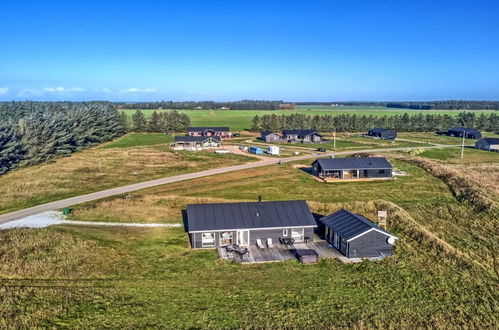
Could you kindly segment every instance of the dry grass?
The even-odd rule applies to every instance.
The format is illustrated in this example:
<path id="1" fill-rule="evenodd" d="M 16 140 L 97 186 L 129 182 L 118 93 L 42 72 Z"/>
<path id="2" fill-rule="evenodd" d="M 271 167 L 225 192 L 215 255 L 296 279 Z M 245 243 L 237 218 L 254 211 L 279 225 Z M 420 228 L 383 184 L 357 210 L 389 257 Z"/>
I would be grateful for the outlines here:
<path id="1" fill-rule="evenodd" d="M 467 201 L 474 207 L 479 210 L 491 210 L 497 208 L 497 196 L 483 187 L 484 179 L 476 175 L 473 177 L 469 175 L 470 170 L 466 167 L 457 167 L 453 165 L 420 157 L 411 157 L 399 155 L 392 155 L 392 158 L 401 159 L 416 165 L 424 169 L 447 184 L 458 200 Z M 497 168 L 499 164 L 493 164 L 493 168 Z"/>
<path id="2" fill-rule="evenodd" d="M 210 152 L 203 152 L 189 153 L 188 151 L 176 152 L 166 149 L 147 147 L 137 147 L 133 148 L 96 148 L 84 151 L 68 157 L 58 159 L 51 163 L 17 170 L 0 177 L 0 213 L 34 205 L 44 202 L 89 192 L 162 177 L 170 176 L 210 168 L 244 163 L 252 160 L 252 158 L 235 155 L 226 155 L 220 156 Z"/>
<path id="3" fill-rule="evenodd" d="M 123 198 L 112 198 L 98 201 L 91 204 L 82 204 L 74 207 L 71 217 L 73 219 L 88 221 L 127 222 L 166 223 L 180 223 L 183 221 L 182 216 L 182 211 L 186 208 L 187 204 L 206 203 L 231 202 L 224 199 L 204 197 L 190 197 L 171 195 L 161 195 L 143 194 L 139 193 L 137 194 L 132 194 L 132 198 L 128 201 Z"/>
<path id="4" fill-rule="evenodd" d="M 75 273 L 82 277 L 92 276 L 97 277 L 107 274 L 124 265 L 127 259 L 122 256 L 114 249 L 100 245 L 97 242 L 76 237 L 70 234 L 47 229 L 14 229 L 0 231 L 0 278 L 20 277 L 61 278 L 73 277 Z"/>

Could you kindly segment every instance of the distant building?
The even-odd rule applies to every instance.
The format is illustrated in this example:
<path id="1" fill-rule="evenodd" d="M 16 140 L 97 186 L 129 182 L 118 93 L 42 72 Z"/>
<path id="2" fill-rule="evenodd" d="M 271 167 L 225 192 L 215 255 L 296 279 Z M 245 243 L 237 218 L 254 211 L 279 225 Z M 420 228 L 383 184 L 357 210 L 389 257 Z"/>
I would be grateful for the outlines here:
<path id="1" fill-rule="evenodd" d="M 221 138 L 218 136 L 192 136 L 186 135 L 188 136 L 176 136 L 175 139 L 174 145 L 176 149 L 200 150 L 207 148 L 217 148 L 221 146 Z"/>
<path id="2" fill-rule="evenodd" d="M 475 148 L 477 149 L 491 151 L 499 152 L 499 138 L 482 138 L 475 143 Z"/>
<path id="3" fill-rule="evenodd" d="M 343 209 L 323 217 L 319 220 L 325 239 L 344 255 L 349 258 L 363 258 L 392 256 L 393 246 L 398 238 L 390 233 L 382 229 L 366 218 L 362 216 Z"/>
<path id="4" fill-rule="evenodd" d="M 223 139 L 226 138 L 230 138 L 231 136 L 231 131 L 230 133 L 229 127 L 189 127 L 187 130 L 189 136 L 217 136 Z"/>
<path id="5" fill-rule="evenodd" d="M 455 127 L 450 129 L 446 132 L 437 132 L 437 134 L 442 135 L 447 135 L 453 137 L 463 137 L 471 139 L 479 139 L 482 137 L 480 131 L 476 129 L 472 128 L 460 127 Z"/>
<path id="6" fill-rule="evenodd" d="M 387 179 L 392 178 L 392 172 L 393 168 L 389 161 L 384 157 L 373 157 L 371 158 L 319 158 L 312 163 L 312 171 L 314 175 L 324 179 L 361 179 L 365 178 L 378 179 Z"/>
<path id="7" fill-rule="evenodd" d="M 282 137 L 286 142 L 295 143 L 299 142 L 304 143 L 318 143 L 323 142 L 322 135 L 318 134 L 316 130 L 308 129 L 303 130 L 283 130 Z"/>
<path id="8" fill-rule="evenodd" d="M 284 110 L 294 110 L 295 108 L 295 104 L 291 103 L 286 103 L 288 104 L 283 103 L 281 104 L 279 104 L 279 109 Z"/>
<path id="9" fill-rule="evenodd" d="M 261 134 L 260 139 L 266 142 L 271 143 L 271 142 L 276 143 L 281 142 L 282 138 L 281 136 L 277 134 L 270 131 L 262 131 Z"/>
<path id="10" fill-rule="evenodd" d="M 381 128 L 374 128 L 370 130 L 369 130 L 367 135 L 371 137 L 381 138 L 382 139 L 393 140 L 396 138 L 397 134 L 397 132 L 393 130 L 389 129 Z"/>

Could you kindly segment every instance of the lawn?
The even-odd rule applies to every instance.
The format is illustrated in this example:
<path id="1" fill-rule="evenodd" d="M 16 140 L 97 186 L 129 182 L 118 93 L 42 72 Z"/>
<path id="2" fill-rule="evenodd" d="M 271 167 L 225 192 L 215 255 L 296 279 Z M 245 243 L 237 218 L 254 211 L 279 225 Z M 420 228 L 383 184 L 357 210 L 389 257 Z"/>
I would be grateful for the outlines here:
<path id="1" fill-rule="evenodd" d="M 127 148 L 141 146 L 146 146 L 162 144 L 169 144 L 173 142 L 173 136 L 160 133 L 130 133 L 108 144 L 103 145 L 103 148 Z"/>
<path id="2" fill-rule="evenodd" d="M 382 107 L 353 107 L 345 106 L 332 109 L 317 108 L 290 110 L 270 110 L 266 111 L 260 110 L 217 110 L 213 111 L 207 110 L 178 110 L 182 113 L 186 113 L 190 117 L 192 126 L 227 126 L 233 131 L 239 131 L 251 128 L 251 121 L 255 115 L 261 116 L 267 114 L 276 114 L 278 115 L 296 113 L 301 113 L 311 115 L 324 115 L 329 114 L 333 116 L 344 114 L 369 115 L 384 116 L 400 115 L 405 113 L 414 114 L 422 113 L 425 114 L 445 114 L 456 115 L 462 111 L 456 110 L 408 110 L 400 109 L 392 110 Z M 130 117 L 136 110 L 131 109 L 122 109 Z M 150 117 L 154 110 L 142 110 L 146 117 Z M 472 111 L 478 115 L 482 113 L 491 113 L 491 111 L 483 110 Z M 159 111 L 171 111 L 169 110 L 156 110 Z"/>
<path id="3" fill-rule="evenodd" d="M 302 265 L 296 261 L 243 265 L 220 260 L 215 250 L 190 250 L 187 236 L 182 228 L 149 228 L 58 226 L 42 229 L 17 229 L 0 231 L 0 328 L 64 327 L 69 328 L 328 328 L 494 328 L 499 321 L 497 312 L 499 298 L 494 263 L 497 247 L 495 234 L 498 218 L 494 212 L 479 212 L 454 198 L 448 186 L 419 167 L 400 160 L 392 160 L 393 166 L 409 174 L 392 181 L 356 182 L 329 184 L 316 181 L 305 171 L 290 165 L 276 165 L 160 186 L 135 192 L 129 201 L 114 197 L 75 206 L 73 217 L 82 220 L 150 222 L 182 222 L 182 209 L 189 203 L 255 200 L 261 194 L 264 200 L 306 199 L 314 212 L 324 214 L 343 207 L 374 219 L 378 209 L 388 210 L 388 229 L 399 237 L 393 256 L 381 261 L 345 264 L 335 260 L 323 260 L 313 265 Z M 460 169 L 461 164 L 449 164 Z"/>
<path id="4" fill-rule="evenodd" d="M 452 148 L 436 149 L 429 149 L 424 151 L 420 156 L 433 159 L 443 160 L 449 163 L 463 164 L 472 163 L 499 163 L 499 153 L 475 149 L 471 147 L 464 148 L 463 158 L 461 159 L 461 147 L 450 147 Z"/>
<path id="5" fill-rule="evenodd" d="M 280 328 L 284 327 L 309 328 L 351 327 L 364 328 L 400 328 L 423 327 L 451 328 L 462 327 L 491 328 L 498 323 L 496 280 L 466 258 L 461 258 L 418 239 L 417 235 L 399 228 L 394 231 L 400 239 L 395 250 L 395 255 L 382 261 L 345 264 L 335 260 L 323 260 L 314 265 L 303 265 L 295 261 L 250 265 L 239 265 L 219 260 L 214 250 L 190 251 L 187 236 L 181 228 L 130 228 L 57 226 L 45 229 L 21 229 L 0 231 L 0 328 L 62 327 L 69 328 Z"/>
<path id="6" fill-rule="evenodd" d="M 57 159 L 49 163 L 14 170 L 0 177 L 0 213 L 4 213 L 51 201 L 128 184 L 164 177 L 171 176 L 213 168 L 240 164 L 257 160 L 255 158 L 232 154 L 218 155 L 211 151 L 192 152 L 188 151 L 173 151 L 169 146 L 164 144 L 165 136 L 158 134 L 154 134 L 146 138 L 144 134 L 130 134 L 103 148 L 97 147 Z M 146 142 L 155 144 L 158 142 L 163 144 L 147 146 L 135 146 Z"/>
<path id="7" fill-rule="evenodd" d="M 403 139 L 414 140 L 423 142 L 427 142 L 435 144 L 456 145 L 462 145 L 462 139 L 460 138 L 453 137 L 442 135 L 438 135 L 433 132 L 398 132 L 397 138 Z M 477 141 L 473 139 L 465 139 L 465 144 L 473 145 Z"/>
<path id="8" fill-rule="evenodd" d="M 78 220 L 123 222 L 121 221 L 178 223 L 182 222 L 182 210 L 190 203 L 222 202 L 227 201 L 255 201 L 260 194 L 264 200 L 304 199 L 310 202 L 325 203 L 336 203 L 365 202 L 381 199 L 393 202 L 403 206 L 425 203 L 453 203 L 454 198 L 445 184 L 418 167 L 399 161 L 393 161 L 394 166 L 399 170 L 406 171 L 409 175 L 399 177 L 395 180 L 383 181 L 336 183 L 327 184 L 316 180 L 303 169 L 296 168 L 292 165 L 271 166 L 239 171 L 140 190 L 132 194 L 132 199 L 127 201 L 120 197 L 112 197 L 75 206 L 72 218 Z"/>

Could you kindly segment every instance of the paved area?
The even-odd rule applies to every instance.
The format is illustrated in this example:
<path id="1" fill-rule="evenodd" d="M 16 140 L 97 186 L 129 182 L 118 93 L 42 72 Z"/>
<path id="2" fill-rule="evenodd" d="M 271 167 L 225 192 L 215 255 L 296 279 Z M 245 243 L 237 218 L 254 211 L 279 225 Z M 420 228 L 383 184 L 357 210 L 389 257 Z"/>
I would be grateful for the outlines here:
<path id="1" fill-rule="evenodd" d="M 66 217 L 59 211 L 49 211 L 41 213 L 16 220 L 0 224 L 0 230 L 4 229 L 19 228 L 42 228 L 54 225 L 62 225 L 67 224 L 85 226 L 108 226 L 131 227 L 183 227 L 183 224 L 179 223 L 166 224 L 164 223 L 132 223 L 110 222 L 79 221 L 70 220 L 66 220 Z"/>
<path id="2" fill-rule="evenodd" d="M 276 159 L 267 159 L 240 165 L 207 170 L 153 180 L 100 191 L 96 192 L 55 201 L 16 211 L 0 215 L 0 224 L 48 211 L 55 210 L 86 202 L 143 189 L 161 185 L 183 181 L 213 175 L 254 168 L 276 164 Z M 346 155 L 360 153 L 377 153 L 395 151 L 405 151 L 413 149 L 415 147 L 407 147 L 403 148 L 391 148 L 369 149 L 340 152 L 329 152 L 321 154 L 320 157 Z M 303 155 L 283 158 L 279 158 L 279 161 L 283 163 L 317 158 L 318 154 Z M 419 149 L 425 149 L 455 147 L 455 145 L 441 145 L 435 146 L 416 147 Z"/>

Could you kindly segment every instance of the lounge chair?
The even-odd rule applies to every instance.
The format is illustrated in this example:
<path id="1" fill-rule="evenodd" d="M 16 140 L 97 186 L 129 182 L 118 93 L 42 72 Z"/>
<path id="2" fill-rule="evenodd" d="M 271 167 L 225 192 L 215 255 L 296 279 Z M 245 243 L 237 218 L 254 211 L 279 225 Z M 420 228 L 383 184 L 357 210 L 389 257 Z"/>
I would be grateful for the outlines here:
<path id="1" fill-rule="evenodd" d="M 257 247 L 262 249 L 266 247 L 264 245 L 261 240 L 262 239 L 257 239 L 256 242 Z"/>
<path id="2" fill-rule="evenodd" d="M 273 248 L 274 246 L 272 240 L 272 238 L 267 238 L 267 244 L 268 248 Z"/>

